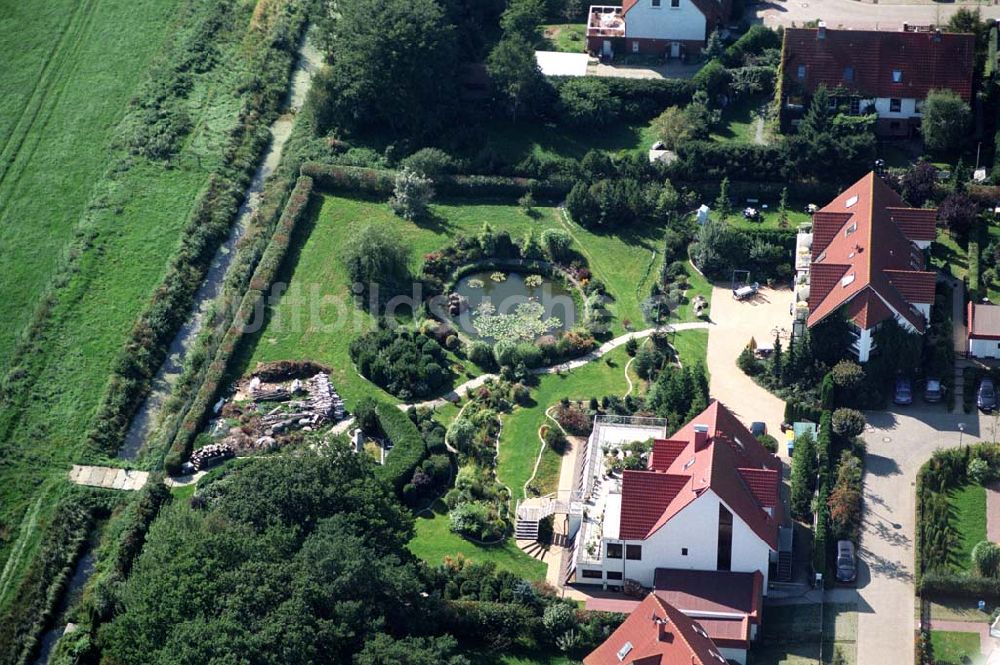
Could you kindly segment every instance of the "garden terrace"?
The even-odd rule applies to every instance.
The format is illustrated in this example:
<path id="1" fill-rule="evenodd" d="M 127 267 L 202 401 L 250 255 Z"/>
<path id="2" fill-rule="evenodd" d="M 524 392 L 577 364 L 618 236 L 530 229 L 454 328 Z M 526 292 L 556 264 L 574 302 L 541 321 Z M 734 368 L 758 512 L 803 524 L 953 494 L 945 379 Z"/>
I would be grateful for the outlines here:
<path id="1" fill-rule="evenodd" d="M 608 37 L 612 38 L 625 36 L 625 22 L 621 6 L 612 6 L 594 5 L 590 7 L 587 33 L 587 37 Z"/>

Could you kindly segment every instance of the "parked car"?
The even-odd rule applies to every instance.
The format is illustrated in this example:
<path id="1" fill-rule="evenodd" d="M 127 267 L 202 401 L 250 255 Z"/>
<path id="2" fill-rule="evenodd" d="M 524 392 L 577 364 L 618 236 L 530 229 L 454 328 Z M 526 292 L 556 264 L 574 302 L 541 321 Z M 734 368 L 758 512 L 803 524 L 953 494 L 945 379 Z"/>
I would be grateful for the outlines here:
<path id="1" fill-rule="evenodd" d="M 984 378 L 980 381 L 977 393 L 977 407 L 984 412 L 992 412 L 997 406 L 997 401 L 994 383 L 992 379 L 988 378 Z"/>
<path id="2" fill-rule="evenodd" d="M 912 393 L 912 382 L 907 377 L 898 377 L 895 382 L 893 402 L 898 405 L 908 405 L 912 403 L 913 396 Z"/>
<path id="3" fill-rule="evenodd" d="M 765 423 L 760 421 L 756 421 L 751 423 L 750 430 L 751 434 L 756 438 L 758 438 L 767 434 L 767 428 Z"/>
<path id="4" fill-rule="evenodd" d="M 851 583 L 856 581 L 857 571 L 857 564 L 855 554 L 855 545 L 850 541 L 842 540 L 837 542 L 837 567 L 836 578 L 838 582 L 845 583 Z"/>
<path id="5" fill-rule="evenodd" d="M 935 378 L 928 378 L 926 382 L 924 393 L 924 400 L 929 403 L 935 403 L 939 402 L 943 399 L 946 389 L 939 379 Z"/>

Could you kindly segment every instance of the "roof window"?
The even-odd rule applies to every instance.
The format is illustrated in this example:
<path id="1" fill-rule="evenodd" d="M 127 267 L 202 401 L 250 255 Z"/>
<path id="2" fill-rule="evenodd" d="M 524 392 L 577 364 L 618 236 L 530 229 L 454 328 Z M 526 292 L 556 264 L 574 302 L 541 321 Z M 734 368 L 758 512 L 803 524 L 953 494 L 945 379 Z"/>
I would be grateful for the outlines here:
<path id="1" fill-rule="evenodd" d="M 848 237 L 857 231 L 857 223 L 855 222 L 848 226 L 845 230 L 845 237 Z"/>
<path id="2" fill-rule="evenodd" d="M 853 207 L 857 203 L 859 199 L 858 195 L 854 195 L 848 199 L 845 203 L 845 208 Z"/>
<path id="3" fill-rule="evenodd" d="M 854 82 L 854 66 L 846 66 L 843 71 L 843 77 L 844 81 L 849 82 Z"/>
<path id="4" fill-rule="evenodd" d="M 629 640 L 617 651 L 617 657 L 620 662 L 623 662 L 628 655 L 633 649 L 633 645 Z"/>
<path id="5" fill-rule="evenodd" d="M 707 634 L 700 624 L 696 623 L 697 622 L 692 622 L 692 626 L 695 631 L 696 632 L 703 637 L 708 638 Z"/>
<path id="6" fill-rule="evenodd" d="M 684 471 L 685 470 L 689 468 L 695 463 L 696 459 L 697 458 L 693 457 L 691 459 L 686 462 L 683 466 Z"/>
<path id="7" fill-rule="evenodd" d="M 797 68 L 797 77 L 800 79 L 804 79 L 806 76 L 806 65 L 800 64 Z"/>
<path id="8" fill-rule="evenodd" d="M 841 279 L 841 283 L 842 287 L 846 287 L 853 283 L 855 280 L 856 275 L 853 272 L 847 275 L 846 275 Z"/>
<path id="9" fill-rule="evenodd" d="M 902 71 L 898 69 L 894 69 L 892 72 L 892 80 L 894 83 L 898 83 L 902 82 Z"/>

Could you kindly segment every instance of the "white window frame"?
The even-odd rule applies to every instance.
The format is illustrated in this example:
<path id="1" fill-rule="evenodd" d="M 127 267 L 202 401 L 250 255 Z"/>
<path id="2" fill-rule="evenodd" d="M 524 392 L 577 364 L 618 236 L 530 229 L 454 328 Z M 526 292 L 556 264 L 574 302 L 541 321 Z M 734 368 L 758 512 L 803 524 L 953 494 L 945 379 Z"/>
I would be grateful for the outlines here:
<path id="1" fill-rule="evenodd" d="M 902 113 L 902 98 L 890 98 L 889 103 L 889 113 Z M 896 108 L 893 107 L 896 106 Z"/>

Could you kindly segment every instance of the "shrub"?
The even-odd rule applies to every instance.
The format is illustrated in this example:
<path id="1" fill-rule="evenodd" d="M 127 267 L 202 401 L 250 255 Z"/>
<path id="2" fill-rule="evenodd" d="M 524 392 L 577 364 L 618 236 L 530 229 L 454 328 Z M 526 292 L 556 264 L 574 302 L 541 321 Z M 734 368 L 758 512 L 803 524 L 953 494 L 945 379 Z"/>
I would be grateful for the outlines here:
<path id="1" fill-rule="evenodd" d="M 430 146 L 419 150 L 401 161 L 403 167 L 417 173 L 433 176 L 457 172 L 461 165 L 457 160 L 442 150 Z"/>
<path id="2" fill-rule="evenodd" d="M 428 207 L 434 195 L 433 183 L 429 178 L 405 166 L 396 174 L 393 195 L 390 199 L 389 204 L 395 214 L 407 220 L 417 219 L 426 215 Z"/>
<path id="3" fill-rule="evenodd" d="M 472 362 L 487 370 L 492 370 L 496 368 L 495 360 L 493 355 L 493 351 L 489 345 L 481 341 L 475 341 L 469 346 L 468 357 Z"/>
<path id="4" fill-rule="evenodd" d="M 767 451 L 771 453 L 776 454 L 778 450 L 778 442 L 776 438 L 768 433 L 758 437 L 758 440 Z"/>
<path id="5" fill-rule="evenodd" d="M 550 426 L 546 431 L 544 437 L 545 444 L 558 454 L 562 455 L 566 451 L 568 444 L 568 440 L 561 430 L 557 427 Z"/>
<path id="6" fill-rule="evenodd" d="M 837 387 L 845 391 L 852 391 L 858 388 L 864 379 L 865 374 L 863 369 L 858 363 L 848 360 L 842 360 L 832 367 L 831 373 L 833 381 Z"/>
<path id="7" fill-rule="evenodd" d="M 839 408 L 833 412 L 832 423 L 833 429 L 838 435 L 850 438 L 858 436 L 864 431 L 865 423 L 864 415 L 858 410 L 846 408 Z"/>
<path id="8" fill-rule="evenodd" d="M 402 492 L 403 488 L 412 478 L 416 469 L 427 456 L 428 451 L 418 429 L 409 416 L 394 405 L 384 402 L 378 402 L 376 409 L 380 429 L 393 445 L 392 449 L 386 457 L 385 464 L 377 468 L 377 474 L 389 482 L 398 492 Z"/>
<path id="9" fill-rule="evenodd" d="M 494 509 L 486 503 L 479 501 L 470 501 L 458 505 L 449 512 L 450 527 L 451 531 L 467 537 L 485 541 L 496 539 L 504 533 L 505 527 L 504 523 L 498 519 Z"/>
<path id="10" fill-rule="evenodd" d="M 345 239 L 342 257 L 349 279 L 354 283 L 362 286 L 367 294 L 373 288 L 377 288 L 380 299 L 385 298 L 405 290 L 411 279 L 408 267 L 411 253 L 409 247 L 403 244 L 398 235 L 381 225 L 368 224 L 359 232 Z"/>
<path id="11" fill-rule="evenodd" d="M 995 474 L 991 469 L 987 461 L 978 457 L 975 457 L 969 460 L 967 467 L 967 475 L 970 481 L 979 485 L 983 485 L 991 480 Z"/>
<path id="12" fill-rule="evenodd" d="M 582 127 L 603 126 L 616 121 L 621 111 L 621 100 L 611 94 L 608 85 L 599 77 L 578 77 L 564 84 L 559 88 L 560 110 L 560 117 L 570 125 Z"/>
<path id="13" fill-rule="evenodd" d="M 972 562 L 975 570 L 978 574 L 984 577 L 997 578 L 1000 571 L 1000 548 L 994 543 L 990 541 L 981 541 L 974 546 L 971 555 Z"/>
<path id="14" fill-rule="evenodd" d="M 428 397 L 438 393 L 451 383 L 451 376 L 444 350 L 435 340 L 409 331 L 377 330 L 353 340 L 350 346 L 350 354 L 360 374 L 400 399 L 409 400 L 415 397 Z"/>
<path id="15" fill-rule="evenodd" d="M 540 241 L 543 249 L 550 260 L 556 263 L 563 263 L 572 258 L 573 254 L 571 249 L 572 243 L 572 238 L 568 232 L 560 229 L 548 229 L 543 231 L 540 237 Z"/>

